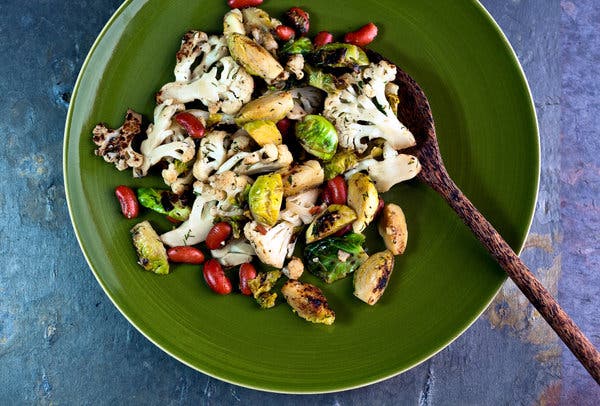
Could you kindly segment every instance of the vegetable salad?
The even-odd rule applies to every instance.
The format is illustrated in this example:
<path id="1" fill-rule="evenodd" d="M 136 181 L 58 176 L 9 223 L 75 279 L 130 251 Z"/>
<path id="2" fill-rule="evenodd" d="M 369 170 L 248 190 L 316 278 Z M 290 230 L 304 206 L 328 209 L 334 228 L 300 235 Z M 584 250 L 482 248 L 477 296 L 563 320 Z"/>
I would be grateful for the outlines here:
<path id="1" fill-rule="evenodd" d="M 400 206 L 384 202 L 379 194 L 417 175 L 421 168 L 417 158 L 401 151 L 416 144 L 412 133 L 396 118 L 399 101 L 395 65 L 364 49 L 377 36 L 377 28 L 372 22 L 347 35 L 337 43 L 333 35 L 323 30 L 310 39 L 310 12 L 293 6 L 279 21 L 258 7 L 262 0 L 229 0 L 230 10 L 223 18 L 223 33 L 211 34 L 193 30 L 184 35 L 176 58 L 173 81 L 162 86 L 156 94 L 156 108 L 146 128 L 139 113 L 128 109 L 123 125 L 116 130 L 99 123 L 92 132 L 97 154 L 120 170 L 131 169 L 134 177 L 161 174 L 165 189 L 117 187 L 115 191 L 125 217 L 134 219 L 149 209 L 165 216 L 174 224 L 171 230 L 158 230 L 146 219 L 131 228 L 133 245 L 138 253 L 140 267 L 157 274 L 168 274 L 176 263 L 201 264 L 205 282 L 217 295 L 236 292 L 253 297 L 262 309 L 277 305 L 279 293 L 299 316 L 311 322 L 333 324 L 336 315 L 320 288 L 301 280 L 305 269 L 327 284 L 353 276 L 355 297 L 373 306 L 385 290 L 394 266 L 394 256 L 404 253 L 407 239 L 406 221 Z M 369 255 L 364 248 L 364 230 L 375 222 L 387 250 Z M 301 258 L 293 255 L 298 241 L 306 245 Z"/>

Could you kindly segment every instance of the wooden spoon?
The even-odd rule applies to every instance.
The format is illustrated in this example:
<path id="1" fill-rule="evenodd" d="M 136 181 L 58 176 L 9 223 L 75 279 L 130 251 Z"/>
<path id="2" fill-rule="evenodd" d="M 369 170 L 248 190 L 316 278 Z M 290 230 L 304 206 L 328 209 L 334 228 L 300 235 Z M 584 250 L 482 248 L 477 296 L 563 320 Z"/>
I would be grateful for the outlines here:
<path id="1" fill-rule="evenodd" d="M 600 353 L 565 312 L 551 295 L 536 278 L 496 230 L 473 205 L 452 180 L 445 169 L 438 146 L 432 113 L 427 97 L 415 81 L 407 74 L 398 68 L 396 82 L 399 86 L 400 103 L 398 113 L 399 119 L 413 132 L 418 145 L 406 151 L 419 158 L 422 168 L 418 178 L 429 186 L 444 198 L 499 264 L 587 370 L 599 385 L 600 383 Z"/>

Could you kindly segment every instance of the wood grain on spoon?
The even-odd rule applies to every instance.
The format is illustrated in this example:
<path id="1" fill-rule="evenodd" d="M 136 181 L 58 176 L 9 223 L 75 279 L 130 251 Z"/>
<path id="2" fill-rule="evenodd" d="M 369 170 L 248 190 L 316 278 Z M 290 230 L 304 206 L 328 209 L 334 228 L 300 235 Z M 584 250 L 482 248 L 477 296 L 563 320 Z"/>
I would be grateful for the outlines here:
<path id="1" fill-rule="evenodd" d="M 405 152 L 418 156 L 423 168 L 417 177 L 440 194 L 455 211 L 543 317 L 596 381 L 600 385 L 600 353 L 560 306 L 552 296 L 536 278 L 496 230 L 473 205 L 452 180 L 444 167 L 437 141 L 433 117 L 427 98 L 416 82 L 407 74 L 398 68 L 396 82 L 399 86 L 399 97 L 401 102 L 398 108 L 398 117 L 413 133 L 418 144 Z"/>

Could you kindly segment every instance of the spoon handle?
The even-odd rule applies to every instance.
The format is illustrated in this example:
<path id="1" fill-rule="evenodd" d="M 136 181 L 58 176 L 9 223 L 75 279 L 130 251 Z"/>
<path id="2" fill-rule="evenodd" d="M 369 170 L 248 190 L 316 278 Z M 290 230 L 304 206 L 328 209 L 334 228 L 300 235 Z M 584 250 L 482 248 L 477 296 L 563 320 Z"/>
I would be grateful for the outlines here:
<path id="1" fill-rule="evenodd" d="M 553 297 L 536 278 L 503 238 L 475 207 L 447 175 L 430 184 L 441 195 L 457 213 L 528 299 L 587 370 L 598 384 L 600 384 L 600 353 L 561 307 Z"/>

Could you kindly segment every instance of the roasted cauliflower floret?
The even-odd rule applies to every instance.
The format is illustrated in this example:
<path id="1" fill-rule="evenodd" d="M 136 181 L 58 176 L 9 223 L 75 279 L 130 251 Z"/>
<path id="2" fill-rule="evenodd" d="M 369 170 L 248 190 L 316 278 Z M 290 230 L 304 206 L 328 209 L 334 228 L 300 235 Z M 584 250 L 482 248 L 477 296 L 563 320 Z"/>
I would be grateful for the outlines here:
<path id="1" fill-rule="evenodd" d="M 411 132 L 399 121 L 386 97 L 385 89 L 387 84 L 395 79 L 397 67 L 385 61 L 381 61 L 376 64 L 372 63 L 361 71 L 349 75 L 347 79 L 349 86 L 338 92 L 328 94 L 322 114 L 334 124 L 339 134 L 339 145 L 343 148 L 354 149 L 360 153 L 364 152 L 368 146 L 368 141 L 377 138 L 382 138 L 396 150 L 404 149 L 415 145 L 415 139 Z"/>
<path id="2" fill-rule="evenodd" d="M 299 279 L 302 275 L 304 271 L 304 265 L 301 259 L 297 257 L 292 257 L 286 266 L 282 269 L 282 273 L 290 279 Z"/>
<path id="3" fill-rule="evenodd" d="M 168 163 L 168 167 L 162 170 L 161 174 L 166 185 L 170 186 L 173 193 L 180 194 L 184 193 L 185 191 L 189 189 L 194 180 L 192 169 L 191 161 L 185 163 L 175 159 L 169 158 L 171 159 L 167 159 Z"/>
<path id="4" fill-rule="evenodd" d="M 387 192 L 390 188 L 396 184 L 413 178 L 420 172 L 421 168 L 420 163 L 416 157 L 408 154 L 400 154 L 392 148 L 389 144 L 385 144 L 383 149 L 382 160 L 371 158 L 360 161 L 357 165 L 345 173 L 345 176 L 348 180 L 355 172 L 366 170 L 370 178 L 375 184 L 376 188 L 379 193 Z"/>
<path id="5" fill-rule="evenodd" d="M 289 249 L 291 244 L 295 244 L 295 234 L 294 225 L 286 221 L 283 221 L 270 228 L 259 225 L 257 222 L 253 221 L 246 224 L 244 228 L 244 234 L 253 247 L 257 255 L 262 262 L 277 268 L 282 268 Z"/>
<path id="6" fill-rule="evenodd" d="M 294 104 L 293 108 L 287 115 L 288 118 L 294 120 L 299 120 L 307 115 L 316 114 L 320 112 L 323 106 L 324 96 L 324 92 L 312 86 L 306 86 L 304 87 L 294 88 L 290 90 Z"/>
<path id="7" fill-rule="evenodd" d="M 140 150 L 144 157 L 144 161 L 142 165 L 134 169 L 134 177 L 145 177 L 150 167 L 167 158 L 173 158 L 185 163 L 193 159 L 195 154 L 195 145 L 192 138 L 183 134 L 181 127 L 173 121 L 175 114 L 185 109 L 183 104 L 175 103 L 169 99 L 155 108 L 154 113 L 154 123 L 149 125 L 147 131 L 147 137 L 141 144 Z"/>
<path id="8" fill-rule="evenodd" d="M 217 197 L 218 203 L 212 211 L 213 217 L 233 217 L 243 215 L 243 210 L 239 203 L 239 197 L 242 193 L 247 192 L 247 188 L 251 185 L 252 179 L 247 176 L 238 174 L 231 171 L 227 171 L 222 173 L 216 174 L 209 178 L 207 183 L 198 182 L 194 183 L 194 191 L 199 194 L 207 194 Z"/>
<path id="9" fill-rule="evenodd" d="M 319 189 L 311 189 L 293 196 L 287 197 L 285 207 L 285 209 L 281 211 L 280 216 L 283 220 L 287 221 L 298 227 L 303 225 L 310 224 L 313 220 L 316 213 L 315 208 L 315 204 L 319 195 Z"/>
<path id="10" fill-rule="evenodd" d="M 210 113 L 216 113 L 220 111 L 227 114 L 235 114 L 246 103 L 250 101 L 254 85 L 252 77 L 228 55 L 217 61 L 209 71 L 188 82 L 172 82 L 163 86 L 156 96 L 157 103 L 161 103 L 167 99 L 173 99 L 180 103 L 186 103 L 198 100 L 208 107 Z"/>
<path id="11" fill-rule="evenodd" d="M 164 244 L 171 247 L 178 246 L 183 246 L 199 244 L 205 240 L 208 233 L 212 227 L 214 218 L 211 212 L 217 202 L 215 195 L 207 194 L 196 196 L 189 218 L 176 228 L 161 235 L 160 238 Z"/>
<path id="12" fill-rule="evenodd" d="M 228 267 L 242 265 L 240 264 L 251 262 L 252 258 L 256 254 L 252 246 L 246 241 L 242 239 L 237 239 L 231 241 L 222 248 L 211 250 L 212 257 L 216 259 L 224 266 Z"/>
<path id="13" fill-rule="evenodd" d="M 208 36 L 206 33 L 198 31 L 189 31 L 183 37 L 180 49 L 176 55 L 176 64 L 174 72 L 176 82 L 188 82 L 198 77 L 207 72 L 219 60 L 227 55 L 228 51 L 225 39 L 216 35 Z M 191 69 L 196 61 L 199 61 L 193 71 Z"/>
<path id="14" fill-rule="evenodd" d="M 144 159 L 143 155 L 133 150 L 132 145 L 133 139 L 141 133 L 142 116 L 129 108 L 126 114 L 123 125 L 117 129 L 110 129 L 103 123 L 98 124 L 93 130 L 93 141 L 99 148 L 95 149 L 95 154 L 102 157 L 107 162 L 114 163 L 116 168 L 121 171 L 130 168 L 138 168 L 143 165 Z"/>
<path id="15" fill-rule="evenodd" d="M 293 157 L 289 151 L 288 147 L 284 144 L 279 145 L 267 144 L 255 152 L 247 152 L 243 151 L 234 155 L 221 165 L 217 173 L 229 170 L 239 174 L 253 175 L 276 171 L 287 167 L 293 162 Z"/>
<path id="16" fill-rule="evenodd" d="M 198 150 L 197 158 L 193 166 L 193 174 L 195 178 L 203 182 L 207 180 L 209 176 L 216 172 L 219 168 L 227 159 L 227 147 L 226 138 L 228 138 L 228 133 L 224 131 L 211 131 L 201 139 L 200 146 Z"/>

